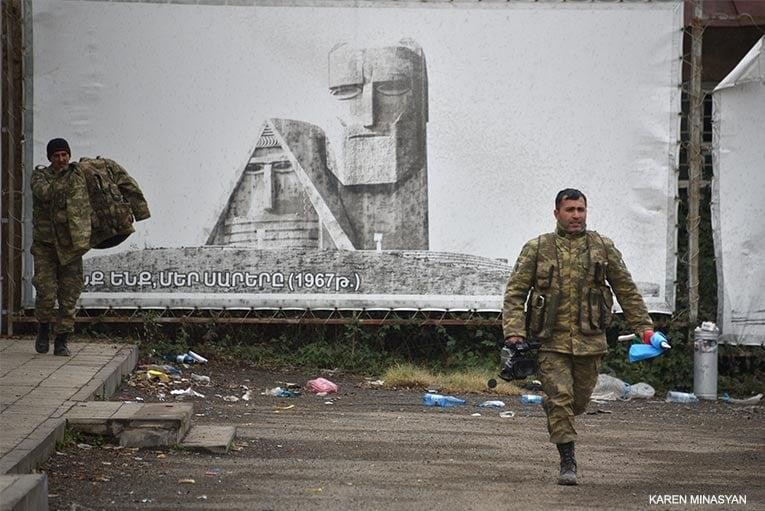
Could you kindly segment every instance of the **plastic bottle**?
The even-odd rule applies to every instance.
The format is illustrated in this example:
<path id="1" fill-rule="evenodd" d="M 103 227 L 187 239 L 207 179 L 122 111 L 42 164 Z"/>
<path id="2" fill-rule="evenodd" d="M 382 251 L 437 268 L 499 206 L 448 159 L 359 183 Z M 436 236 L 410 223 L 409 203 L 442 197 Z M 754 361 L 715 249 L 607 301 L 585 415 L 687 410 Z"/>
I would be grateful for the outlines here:
<path id="1" fill-rule="evenodd" d="M 429 393 L 425 393 L 422 398 L 422 403 L 427 406 L 449 407 L 466 404 L 466 401 L 452 396 L 448 396 L 437 394 Z"/>
<path id="2" fill-rule="evenodd" d="M 187 354 L 192 358 L 193 358 L 195 362 L 202 364 L 206 364 L 209 360 L 196 353 L 191 350 L 189 350 Z"/>
<path id="3" fill-rule="evenodd" d="M 666 398 L 666 402 L 685 403 L 696 403 L 700 400 L 692 393 L 687 393 L 675 391 L 668 391 Z"/>
<path id="4" fill-rule="evenodd" d="M 543 402 L 543 397 L 538 395 L 529 394 L 525 394 L 521 396 L 521 402 L 524 404 L 542 404 Z"/>
<path id="5" fill-rule="evenodd" d="M 501 408 L 505 406 L 504 402 L 500 400 L 487 400 L 477 405 L 480 407 L 490 407 Z"/>
<path id="6" fill-rule="evenodd" d="M 187 354 L 180 354 L 175 357 L 175 360 L 177 363 L 190 364 L 196 363 L 196 360 L 194 358 Z"/>

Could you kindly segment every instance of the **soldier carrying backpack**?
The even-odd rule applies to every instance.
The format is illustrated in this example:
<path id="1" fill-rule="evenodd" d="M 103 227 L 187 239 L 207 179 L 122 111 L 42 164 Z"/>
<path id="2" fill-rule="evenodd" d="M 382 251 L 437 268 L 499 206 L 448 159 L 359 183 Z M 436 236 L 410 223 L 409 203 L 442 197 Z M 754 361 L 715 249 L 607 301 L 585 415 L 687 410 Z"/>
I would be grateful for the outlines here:
<path id="1" fill-rule="evenodd" d="M 149 218 L 150 214 L 143 194 L 137 184 L 121 166 L 111 160 L 98 158 L 94 159 L 83 158 L 79 163 L 70 162 L 71 152 L 68 142 L 62 138 L 54 138 L 47 144 L 47 155 L 50 165 L 35 167 L 31 180 L 33 199 L 33 241 L 31 249 L 34 262 L 33 284 L 36 290 L 35 311 L 38 327 L 35 349 L 39 353 L 48 353 L 51 329 L 55 337 L 53 355 L 68 356 L 67 338 L 73 332 L 77 301 L 82 291 L 83 279 L 82 256 L 91 248 L 107 248 L 119 244 L 133 232 L 133 221 Z M 54 311 L 58 300 L 58 313 Z"/>

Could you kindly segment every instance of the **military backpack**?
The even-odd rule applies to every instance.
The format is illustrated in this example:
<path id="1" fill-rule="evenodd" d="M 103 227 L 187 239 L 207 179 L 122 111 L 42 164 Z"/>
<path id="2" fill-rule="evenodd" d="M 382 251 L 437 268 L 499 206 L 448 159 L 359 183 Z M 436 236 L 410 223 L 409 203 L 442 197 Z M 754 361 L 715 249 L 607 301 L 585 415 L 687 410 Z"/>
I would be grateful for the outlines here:
<path id="1" fill-rule="evenodd" d="M 136 182 L 120 164 L 108 158 L 96 157 L 98 158 L 81 158 L 79 164 L 84 174 L 92 210 L 91 217 L 91 230 L 90 247 L 102 249 L 113 247 L 123 242 L 134 231 L 133 222 L 149 218 L 150 214 L 147 203 L 141 190 Z"/>

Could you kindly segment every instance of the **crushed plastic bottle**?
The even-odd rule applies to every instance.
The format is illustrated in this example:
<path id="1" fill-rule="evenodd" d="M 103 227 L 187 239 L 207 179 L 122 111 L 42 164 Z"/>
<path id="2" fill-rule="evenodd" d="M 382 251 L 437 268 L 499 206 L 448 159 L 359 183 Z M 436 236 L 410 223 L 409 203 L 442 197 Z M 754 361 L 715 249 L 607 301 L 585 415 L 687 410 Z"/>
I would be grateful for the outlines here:
<path id="1" fill-rule="evenodd" d="M 196 363 L 195 359 L 187 353 L 183 354 L 173 355 L 167 355 L 163 358 L 167 361 L 183 364 L 191 364 Z"/>
<path id="2" fill-rule="evenodd" d="M 529 394 L 525 394 L 521 396 L 521 402 L 524 404 L 542 404 L 543 402 L 543 397 L 538 395 Z"/>
<path id="3" fill-rule="evenodd" d="M 196 383 L 208 385 L 212 382 L 209 376 L 205 375 L 200 375 L 193 373 L 191 375 L 191 380 Z"/>
<path id="4" fill-rule="evenodd" d="M 466 404 L 466 401 L 453 396 L 449 396 L 431 393 L 425 393 L 422 398 L 422 403 L 426 406 L 449 407 Z"/>
<path id="5" fill-rule="evenodd" d="M 271 389 L 267 389 L 263 394 L 278 397 L 295 397 L 300 396 L 300 392 L 287 389 L 280 387 L 276 387 Z"/>
<path id="6" fill-rule="evenodd" d="M 501 408 L 505 406 L 504 402 L 500 400 L 487 400 L 477 405 L 480 407 L 488 407 Z"/>
<path id="7" fill-rule="evenodd" d="M 699 400 L 695 394 L 676 391 L 668 391 L 665 401 L 667 402 L 682 403 L 698 403 Z"/>

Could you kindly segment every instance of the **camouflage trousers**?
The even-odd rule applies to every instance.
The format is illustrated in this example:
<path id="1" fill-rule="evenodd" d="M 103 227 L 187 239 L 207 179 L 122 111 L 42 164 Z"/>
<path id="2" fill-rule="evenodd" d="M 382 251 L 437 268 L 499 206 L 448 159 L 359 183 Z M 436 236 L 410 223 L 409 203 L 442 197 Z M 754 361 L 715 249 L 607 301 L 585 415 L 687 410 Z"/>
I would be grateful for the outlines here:
<path id="1" fill-rule="evenodd" d="M 35 309 L 35 317 L 39 323 L 54 323 L 53 334 L 73 332 L 76 309 L 76 303 L 81 293 L 84 280 L 82 258 L 80 257 L 65 265 L 60 265 L 55 246 L 41 243 L 33 243 L 32 250 L 34 261 L 34 269 L 33 284 L 36 290 Z M 55 305 L 58 300 L 58 311 L 56 314 Z"/>
<path id="2" fill-rule="evenodd" d="M 585 411 L 596 383 L 602 358 L 600 354 L 596 355 L 576 356 L 569 354 L 553 352 L 539 352 L 539 374 L 543 389 L 547 395 L 544 405 L 551 442 L 556 444 L 572 442 L 576 439 L 575 421 L 574 417 L 581 414 Z"/>

